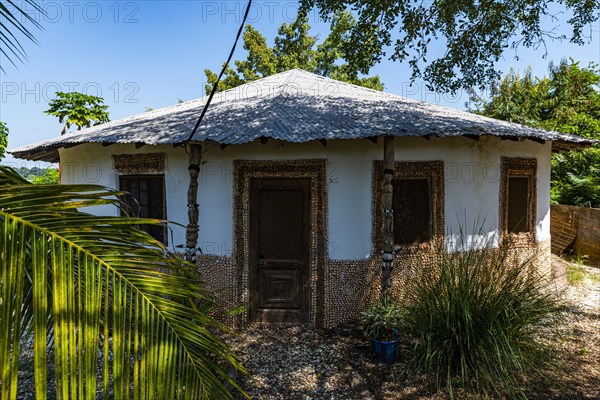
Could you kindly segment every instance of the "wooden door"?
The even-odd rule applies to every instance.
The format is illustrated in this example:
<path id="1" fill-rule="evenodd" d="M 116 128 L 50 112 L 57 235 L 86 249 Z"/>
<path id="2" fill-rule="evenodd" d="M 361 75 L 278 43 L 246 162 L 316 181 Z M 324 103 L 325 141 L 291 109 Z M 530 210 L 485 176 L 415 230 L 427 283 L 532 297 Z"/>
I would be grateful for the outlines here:
<path id="1" fill-rule="evenodd" d="M 310 237 L 310 179 L 255 178 L 250 180 L 250 222 L 249 315 L 250 321 L 271 322 L 303 323 L 308 322 L 309 299 Z"/>

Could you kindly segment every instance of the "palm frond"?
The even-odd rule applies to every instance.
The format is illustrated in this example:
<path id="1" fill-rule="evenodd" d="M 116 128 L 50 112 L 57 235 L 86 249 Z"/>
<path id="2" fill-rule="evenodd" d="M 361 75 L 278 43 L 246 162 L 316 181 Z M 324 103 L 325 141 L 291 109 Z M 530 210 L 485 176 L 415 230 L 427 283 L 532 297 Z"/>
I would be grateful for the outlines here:
<path id="1" fill-rule="evenodd" d="M 8 167 L 2 166 L 0 164 L 0 186 L 9 185 L 17 185 L 30 184 L 30 182 L 28 181 L 14 170 Z"/>
<path id="2" fill-rule="evenodd" d="M 0 52 L 12 65 L 16 67 L 15 61 L 23 62 L 27 58 L 26 53 L 17 36 L 23 36 L 28 40 L 37 43 L 37 41 L 26 25 L 29 24 L 38 29 L 42 28 L 40 22 L 33 17 L 27 12 L 26 7 L 30 6 L 32 11 L 40 16 L 46 16 L 45 10 L 34 0 L 23 0 L 17 3 L 11 0 L 0 1 Z M 5 72 L 4 68 L 0 64 L 0 71 Z"/>
<path id="3" fill-rule="evenodd" d="M 54 364 L 57 399 L 96 399 L 98 365 L 102 365 L 101 376 L 105 399 L 111 389 L 115 399 L 195 399 L 200 398 L 231 399 L 233 395 L 225 388 L 225 381 L 241 391 L 226 373 L 229 366 L 244 371 L 238 360 L 215 332 L 229 332 L 226 327 L 200 309 L 214 298 L 201 281 L 190 277 L 189 268 L 194 267 L 167 251 L 162 244 L 137 228 L 138 224 L 158 222 L 131 218 L 96 216 L 78 211 L 84 207 L 119 203 L 117 192 L 93 185 L 27 185 L 9 169 L 0 167 L 0 382 L 2 399 L 16 399 L 21 332 L 32 327 L 33 339 L 36 399 L 46 399 L 48 363 Z M 54 360 L 47 360 L 47 344 L 52 339 L 54 344 Z M 52 327 L 53 338 L 47 336 L 49 319 Z"/>

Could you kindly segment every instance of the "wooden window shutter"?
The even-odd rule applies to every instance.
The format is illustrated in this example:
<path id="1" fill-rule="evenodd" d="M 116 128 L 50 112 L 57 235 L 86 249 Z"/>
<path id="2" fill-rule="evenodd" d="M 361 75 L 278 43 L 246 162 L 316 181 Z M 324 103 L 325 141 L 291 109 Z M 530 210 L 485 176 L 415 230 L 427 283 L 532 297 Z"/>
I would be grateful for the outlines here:
<path id="1" fill-rule="evenodd" d="M 432 239 L 432 193 L 430 180 L 427 178 L 397 178 L 392 181 L 394 194 L 393 198 L 394 220 L 394 237 L 396 245 L 402 245 L 427 242 Z"/>
<path id="2" fill-rule="evenodd" d="M 145 218 L 166 219 L 165 204 L 165 200 L 164 175 L 149 175 L 129 176 L 125 175 L 120 177 L 120 190 L 127 192 L 124 198 L 125 204 L 125 209 L 121 210 L 122 215 L 128 215 L 134 217 Z M 139 227 L 148 233 L 156 239 L 165 244 L 167 243 L 166 227 L 157 225 L 143 225 Z"/>
<path id="3" fill-rule="evenodd" d="M 529 178 L 521 176 L 511 176 L 508 178 L 507 199 L 507 231 L 510 233 L 516 233 L 529 232 L 529 211 L 530 207 L 529 202 Z"/>

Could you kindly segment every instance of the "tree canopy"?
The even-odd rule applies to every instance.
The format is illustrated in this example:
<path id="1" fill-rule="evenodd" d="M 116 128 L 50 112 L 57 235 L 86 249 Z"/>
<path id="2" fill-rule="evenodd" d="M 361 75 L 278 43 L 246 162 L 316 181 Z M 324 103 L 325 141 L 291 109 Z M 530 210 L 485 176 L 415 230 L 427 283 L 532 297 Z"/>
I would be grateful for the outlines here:
<path id="1" fill-rule="evenodd" d="M 59 184 L 59 170 L 56 168 L 41 168 L 37 166 L 30 168 L 24 167 L 15 168 L 15 172 L 28 181 L 35 184 Z"/>
<path id="2" fill-rule="evenodd" d="M 491 86 L 489 99 L 475 98 L 471 110 L 483 115 L 545 129 L 556 130 L 589 138 L 600 139 L 600 94 L 598 90 L 600 83 L 600 70 L 597 65 L 591 64 L 587 67 L 582 67 L 572 60 L 563 60 L 558 64 L 549 64 L 549 76 L 540 78 L 533 77 L 530 68 L 522 76 L 513 70 L 499 82 Z M 553 201 L 564 204 L 600 206 L 600 148 L 594 148 L 555 155 L 552 161 L 552 182 L 551 195 Z"/>
<path id="3" fill-rule="evenodd" d="M 88 95 L 76 92 L 62 93 L 64 92 L 56 92 L 56 98 L 50 101 L 49 105 L 49 109 L 45 111 L 46 114 L 58 117 L 60 123 L 64 125 L 61 134 L 65 134 L 69 128 L 73 125 L 77 126 L 77 130 L 81 130 L 81 128 L 96 125 L 110 121 L 108 111 L 107 113 L 108 106 L 104 105 L 104 100 L 100 97 Z"/>
<path id="4" fill-rule="evenodd" d="M 58 184 L 60 179 L 59 169 L 54 168 L 47 168 L 45 172 L 40 175 L 35 177 L 32 181 L 33 184 L 47 185 L 50 184 Z"/>
<path id="5" fill-rule="evenodd" d="M 8 138 L 7 140 L 9 130 L 5 122 L 0 121 L 0 159 L 4 157 L 5 153 L 6 146 L 8 145 Z"/>
<path id="6" fill-rule="evenodd" d="M 229 67 L 218 86 L 219 91 L 228 89 L 290 69 L 297 68 L 342 81 L 378 90 L 383 90 L 383 85 L 380 80 L 379 76 L 360 77 L 361 72 L 368 75 L 368 69 L 360 71 L 350 66 L 344 59 L 343 49 L 353 41 L 350 34 L 357 21 L 349 12 L 338 12 L 331 18 L 330 33 L 320 44 L 318 38 L 309 34 L 310 28 L 306 14 L 300 14 L 296 20 L 290 24 L 283 23 L 278 30 L 278 35 L 274 40 L 273 48 L 269 46 L 266 39 L 260 32 L 250 25 L 246 27 L 243 36 L 243 47 L 248 53 L 246 60 L 234 61 L 235 68 Z M 206 68 L 205 73 L 208 83 L 204 88 L 208 95 L 217 79 L 217 74 Z"/>
<path id="7" fill-rule="evenodd" d="M 512 69 L 500 82 L 491 85 L 489 101 L 479 98 L 474 98 L 474 111 L 491 117 L 552 130 L 556 130 L 589 138 L 600 138 L 600 94 L 597 89 L 600 83 L 600 70 L 594 63 L 587 67 L 580 67 L 578 62 L 563 60 L 558 64 L 549 64 L 549 77 L 534 78 L 529 67 L 522 76 Z"/>
<path id="8" fill-rule="evenodd" d="M 552 160 L 551 200 L 555 203 L 585 206 L 600 208 L 600 149 L 595 148 L 584 150 L 555 155 Z"/>
<path id="9" fill-rule="evenodd" d="M 409 62 L 413 78 L 422 77 L 429 85 L 431 89 L 455 92 L 461 88 L 482 87 L 487 82 L 500 76 L 495 64 L 508 49 L 544 47 L 547 40 L 562 39 L 583 45 L 585 39 L 585 30 L 588 25 L 598 20 L 599 2 L 586 0 L 523 0 L 509 1 L 501 0 L 408 1 L 354 0 L 301 0 L 301 11 L 306 11 L 316 6 L 323 17 L 328 18 L 343 10 L 352 9 L 358 17 L 357 23 L 350 29 L 349 34 L 353 39 L 342 47 L 344 57 L 354 69 L 364 73 L 383 58 L 389 56 L 392 60 Z M 571 29 L 570 35 L 563 35 L 551 26 L 560 24 L 563 17 Z M 438 55 L 430 53 L 434 42 L 440 43 Z M 555 10 L 566 9 L 561 13 Z"/>

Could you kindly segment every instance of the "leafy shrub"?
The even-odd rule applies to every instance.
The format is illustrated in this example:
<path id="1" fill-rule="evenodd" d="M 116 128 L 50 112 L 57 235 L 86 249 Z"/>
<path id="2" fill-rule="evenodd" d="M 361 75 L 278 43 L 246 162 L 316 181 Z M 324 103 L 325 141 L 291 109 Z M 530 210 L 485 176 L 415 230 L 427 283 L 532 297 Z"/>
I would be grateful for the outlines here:
<path id="1" fill-rule="evenodd" d="M 545 289 L 547 282 L 534 267 L 535 256 L 526 256 L 520 251 L 511 250 L 507 242 L 492 250 L 490 242 L 469 247 L 462 242 L 460 252 L 451 253 L 442 245 L 435 245 L 434 258 L 436 262 L 423 265 L 414 275 L 402 304 L 405 312 L 403 328 L 408 335 L 416 339 L 412 354 L 412 364 L 435 377 L 438 385 L 445 385 L 452 397 L 454 387 L 459 386 L 501 395 L 520 395 L 521 374 L 544 364 L 543 348 L 539 340 L 545 329 L 557 322 L 560 311 L 560 307 L 550 292 Z"/>
<path id="2" fill-rule="evenodd" d="M 394 340 L 397 336 L 397 331 L 399 327 L 401 319 L 401 310 L 397 305 L 389 300 L 387 296 L 383 295 L 378 302 L 370 308 L 362 313 L 361 317 L 364 333 L 366 337 L 382 341 L 389 341 Z"/>

